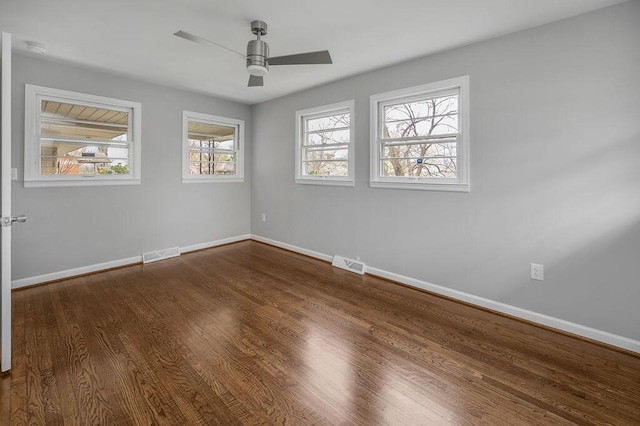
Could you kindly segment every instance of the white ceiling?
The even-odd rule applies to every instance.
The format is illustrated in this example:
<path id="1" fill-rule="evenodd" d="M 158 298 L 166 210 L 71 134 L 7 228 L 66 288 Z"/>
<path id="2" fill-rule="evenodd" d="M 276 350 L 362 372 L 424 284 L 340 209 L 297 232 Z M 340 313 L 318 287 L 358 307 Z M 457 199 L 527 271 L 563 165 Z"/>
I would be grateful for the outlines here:
<path id="1" fill-rule="evenodd" d="M 618 3 L 622 0 L 293 0 L 0 0 L 0 30 L 13 34 L 15 52 L 27 54 L 25 40 L 36 41 L 47 46 L 46 58 L 115 73 L 164 85 L 253 104 L 349 76 L 497 36 L 573 16 Z M 188 31 L 243 53 L 249 40 L 255 37 L 250 31 L 249 22 L 255 19 L 266 20 L 270 31 L 263 39 L 269 43 L 272 56 L 329 49 L 334 65 L 277 66 L 265 78 L 265 87 L 247 87 L 248 76 L 241 57 L 224 49 L 199 45 L 171 35 L 178 30 Z"/>

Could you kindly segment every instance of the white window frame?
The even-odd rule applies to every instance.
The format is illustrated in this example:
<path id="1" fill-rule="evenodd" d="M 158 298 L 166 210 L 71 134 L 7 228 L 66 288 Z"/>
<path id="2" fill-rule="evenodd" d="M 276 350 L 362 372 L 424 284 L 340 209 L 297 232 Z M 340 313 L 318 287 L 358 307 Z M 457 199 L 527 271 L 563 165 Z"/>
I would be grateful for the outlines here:
<path id="1" fill-rule="evenodd" d="M 37 187 L 99 186 L 106 185 L 134 185 L 141 184 L 141 147 L 142 143 L 141 132 L 142 103 L 76 92 L 26 84 L 25 89 L 25 135 L 24 158 L 24 188 Z M 106 108 L 130 112 L 129 117 L 129 175 L 40 175 L 40 140 L 41 102 L 42 98 L 72 104 Z"/>
<path id="2" fill-rule="evenodd" d="M 334 185 L 335 186 L 354 186 L 354 115 L 354 100 L 349 100 L 331 104 L 297 111 L 296 114 L 295 132 L 296 136 L 295 155 L 295 182 L 299 184 Z M 349 114 L 349 125 L 348 164 L 348 176 L 312 176 L 303 174 L 303 166 L 302 156 L 303 150 L 302 146 L 305 140 L 305 127 L 304 122 L 309 119 L 318 118 L 333 115 L 342 111 L 347 111 Z"/>
<path id="3" fill-rule="evenodd" d="M 183 110 L 182 137 L 182 183 L 233 183 L 244 182 L 244 144 L 245 124 L 244 120 L 229 118 L 191 111 Z M 235 127 L 236 137 L 235 157 L 236 159 L 236 173 L 233 175 L 193 175 L 189 174 L 189 157 L 188 134 L 188 124 L 190 120 L 195 121 L 219 125 Z"/>
<path id="4" fill-rule="evenodd" d="M 370 186 L 376 188 L 385 188 L 441 191 L 470 192 L 470 183 L 469 156 L 470 150 L 469 133 L 469 75 L 373 95 L 370 99 Z M 452 179 L 406 176 L 382 176 L 380 168 L 382 148 L 380 137 L 382 121 L 381 116 L 384 105 L 427 98 L 452 90 L 458 92 L 459 124 L 457 143 L 457 177 Z"/>

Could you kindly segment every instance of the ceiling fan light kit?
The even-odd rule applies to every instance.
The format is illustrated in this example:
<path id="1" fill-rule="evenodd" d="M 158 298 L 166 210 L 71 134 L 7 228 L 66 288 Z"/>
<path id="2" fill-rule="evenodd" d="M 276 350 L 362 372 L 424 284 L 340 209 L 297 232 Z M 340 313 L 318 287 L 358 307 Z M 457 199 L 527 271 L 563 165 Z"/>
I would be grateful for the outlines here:
<path id="1" fill-rule="evenodd" d="M 263 77 L 268 74 L 270 65 L 290 65 L 313 64 L 332 64 L 332 60 L 328 51 L 320 51 L 269 58 L 269 44 L 261 40 L 261 37 L 267 34 L 267 24 L 263 21 L 255 20 L 251 22 L 251 32 L 256 35 L 257 39 L 249 41 L 246 52 L 246 68 L 250 75 L 248 87 L 264 86 Z M 203 38 L 183 31 L 178 31 L 173 35 L 201 44 L 219 46 L 243 56 L 242 54 L 234 50 Z"/>

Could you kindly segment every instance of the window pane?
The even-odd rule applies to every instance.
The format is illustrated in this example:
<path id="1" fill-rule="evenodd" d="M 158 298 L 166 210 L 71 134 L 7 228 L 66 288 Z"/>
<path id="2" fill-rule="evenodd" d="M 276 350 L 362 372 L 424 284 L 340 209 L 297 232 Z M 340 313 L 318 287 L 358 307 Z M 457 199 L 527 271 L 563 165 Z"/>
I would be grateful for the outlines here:
<path id="1" fill-rule="evenodd" d="M 349 128 L 344 130 L 333 131 L 329 131 L 318 133 L 312 133 L 307 135 L 306 145 L 313 145 L 332 144 L 341 143 L 348 144 L 350 139 L 350 132 Z"/>
<path id="2" fill-rule="evenodd" d="M 392 121 L 432 117 L 440 115 L 446 115 L 458 112 L 458 95 L 447 95 L 449 96 L 438 97 L 430 99 L 414 101 L 384 106 L 384 122 Z"/>
<path id="3" fill-rule="evenodd" d="M 303 174 L 309 176 L 348 176 L 348 161 L 333 161 L 329 162 L 303 162 Z"/>
<path id="4" fill-rule="evenodd" d="M 188 120 L 189 174 L 190 175 L 233 175 L 236 173 L 235 156 L 236 138 L 236 127 L 220 124 L 190 120 Z"/>
<path id="5" fill-rule="evenodd" d="M 235 140 L 236 126 L 231 126 L 190 120 L 188 123 L 188 132 L 189 146 L 200 146 L 199 141 L 204 146 L 208 146 L 216 148 L 231 149 L 235 149 Z"/>
<path id="6" fill-rule="evenodd" d="M 349 113 L 342 113 L 330 116 L 318 118 L 306 119 L 306 131 L 309 132 L 345 127 L 349 127 L 350 123 L 350 118 Z"/>
<path id="7" fill-rule="evenodd" d="M 392 176 L 415 176 L 437 178 L 456 178 L 456 158 L 428 158 L 415 160 L 401 159 L 383 160 L 383 176 L 391 177 Z"/>
<path id="8" fill-rule="evenodd" d="M 223 141 L 208 141 L 204 140 L 188 139 L 188 146 L 191 148 L 214 149 L 223 149 L 234 150 L 235 148 L 234 139 L 227 140 Z"/>
<path id="9" fill-rule="evenodd" d="M 407 157 L 412 157 L 417 158 L 437 156 L 451 156 L 455 157 L 457 152 L 457 144 L 454 142 L 450 143 L 426 143 L 410 145 L 400 145 L 384 146 L 383 155 L 385 158 L 390 157 L 400 158 Z"/>
<path id="10" fill-rule="evenodd" d="M 92 175 L 96 174 L 113 175 L 129 175 L 129 148 L 125 146 L 102 146 L 71 144 L 60 142 L 41 143 L 40 175 Z"/>
<path id="11" fill-rule="evenodd" d="M 305 149 L 305 153 L 302 161 L 317 160 L 337 160 L 335 159 L 344 160 L 348 160 L 348 149 L 327 150 L 315 149 Z"/>
<path id="12" fill-rule="evenodd" d="M 78 105 L 50 100 L 41 100 L 41 135 L 45 137 L 71 138 L 128 141 L 128 127 L 130 111 L 122 111 L 101 107 Z"/>
<path id="13" fill-rule="evenodd" d="M 189 166 L 189 175 L 236 175 L 236 164 L 233 162 L 221 162 L 219 163 L 203 161 L 190 161 Z"/>
<path id="14" fill-rule="evenodd" d="M 384 124 L 384 138 L 395 138 L 452 134 L 458 133 L 458 114 L 431 118 L 416 118 L 390 122 Z"/>
<path id="15" fill-rule="evenodd" d="M 189 156 L 189 161 L 202 161 L 225 162 L 235 162 L 235 153 L 222 153 L 210 151 L 190 151 Z"/>

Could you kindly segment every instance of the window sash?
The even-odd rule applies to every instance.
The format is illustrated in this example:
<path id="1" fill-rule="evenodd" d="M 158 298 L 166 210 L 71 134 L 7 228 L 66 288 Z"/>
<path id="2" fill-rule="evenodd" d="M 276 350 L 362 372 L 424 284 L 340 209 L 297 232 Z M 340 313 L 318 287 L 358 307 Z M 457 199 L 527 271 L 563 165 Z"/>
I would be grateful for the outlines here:
<path id="1" fill-rule="evenodd" d="M 243 161 L 244 162 L 242 149 L 243 145 L 244 122 L 240 120 L 183 110 L 182 149 L 182 183 L 231 182 L 240 182 L 244 181 Z M 206 167 L 206 172 L 193 171 L 194 165 L 201 165 L 195 168 Z M 220 158 L 226 156 L 228 161 Z M 220 147 L 221 143 L 225 147 Z"/>
<path id="2" fill-rule="evenodd" d="M 301 147 L 306 151 L 317 151 L 334 150 L 347 149 L 349 148 L 349 144 L 342 143 L 338 143 L 336 144 L 314 145 L 305 145 Z"/>
<path id="3" fill-rule="evenodd" d="M 463 76 L 450 79 L 373 95 L 370 98 L 370 117 L 371 121 L 370 144 L 370 183 L 371 187 L 413 189 L 464 192 L 469 192 L 469 148 L 468 144 L 469 132 L 469 76 Z M 427 125 L 417 129 L 421 133 L 434 133 L 415 136 L 405 136 L 398 132 L 404 132 L 405 123 L 411 123 L 412 119 Z M 412 109 L 416 118 L 409 117 L 410 112 L 401 106 L 414 104 Z M 436 100 L 436 108 L 431 107 L 430 100 Z M 435 164 L 442 169 L 442 174 L 436 169 L 431 166 Z M 444 127 L 429 127 L 435 122 Z M 388 169 L 392 161 L 395 170 Z M 421 173 L 421 176 L 409 176 L 413 173 Z M 425 176 L 431 172 L 436 176 Z M 439 98 L 453 98 L 440 101 Z M 385 132 L 388 128 L 391 136 Z M 424 151 L 420 145 L 426 145 Z M 429 166 L 430 171 L 425 170 Z"/>
<path id="4" fill-rule="evenodd" d="M 350 169 L 351 163 L 350 156 L 352 156 L 352 112 L 350 106 L 333 109 L 330 109 L 316 113 L 305 114 L 301 114 L 300 118 L 302 130 L 300 148 L 300 154 L 298 159 L 300 166 L 299 176 L 303 179 L 341 179 L 349 178 L 350 176 L 326 174 L 308 174 L 308 167 L 310 164 L 327 163 L 345 163 L 349 175 L 353 173 Z M 348 116 L 349 122 L 348 126 L 343 125 L 324 129 L 309 130 L 309 122 L 316 119 L 334 117 L 342 115 Z M 349 138 L 348 142 L 339 142 L 320 144 L 309 143 L 309 137 L 312 135 L 319 135 L 328 134 L 346 131 Z M 342 151 L 346 152 L 346 158 L 322 159 L 309 159 L 309 153 L 320 153 L 325 151 Z"/>
<path id="5" fill-rule="evenodd" d="M 220 122 L 214 120 L 200 119 L 190 117 L 186 120 L 188 152 L 187 158 L 188 164 L 188 177 L 197 179 L 201 177 L 205 179 L 217 176 L 236 176 L 238 172 L 237 160 L 239 125 Z M 209 124 L 226 127 L 233 128 L 233 133 L 230 135 L 219 136 L 211 134 L 194 132 L 187 130 L 192 123 L 197 124 Z M 217 148 L 210 146 L 202 146 L 203 144 L 228 141 L 233 139 L 233 149 Z M 208 165 L 206 166 L 214 171 L 211 173 L 192 173 L 191 164 Z M 215 166 L 222 164 L 233 164 L 233 173 L 221 173 L 215 172 Z M 216 157 L 222 155 L 227 155 L 235 159 L 231 161 L 222 161 Z M 193 159 L 192 154 L 207 156 L 214 159 Z M 188 143 L 195 140 L 200 142 L 201 146 L 193 146 Z M 192 139 L 191 136 L 200 136 L 204 139 Z M 217 140 L 223 138 L 223 141 Z"/>
<path id="6" fill-rule="evenodd" d="M 423 120 L 427 120 L 435 118 L 439 118 L 455 116 L 459 115 L 458 111 L 444 114 L 438 114 L 416 117 L 414 118 L 416 119 Z M 388 120 L 384 119 L 383 124 L 395 123 L 414 120 L 412 118 L 409 118 L 405 119 L 396 119 Z M 398 105 L 403 105 L 409 102 L 405 102 Z M 428 100 L 430 99 L 426 99 L 424 100 Z"/>
<path id="7" fill-rule="evenodd" d="M 305 130 L 305 134 L 307 135 L 318 134 L 334 132 L 341 131 L 350 130 L 350 126 L 342 126 L 344 127 L 339 127 L 327 129 L 313 130 Z M 342 113 L 328 115 L 327 117 L 332 117 L 338 115 L 346 115 L 349 113 L 347 112 L 340 112 Z M 310 120 L 315 118 L 304 117 L 307 122 Z"/>
<path id="8" fill-rule="evenodd" d="M 385 125 L 389 123 L 407 121 L 411 121 L 412 119 L 387 120 L 384 112 L 386 107 L 393 106 L 398 106 L 417 102 L 452 96 L 457 96 L 457 101 L 458 105 L 456 112 L 444 114 L 436 114 L 415 118 L 421 120 L 426 120 L 439 117 L 459 116 L 460 112 L 460 88 L 455 88 L 429 93 L 423 93 L 386 101 L 378 102 L 378 130 L 377 134 L 379 167 L 378 168 L 378 178 L 384 180 L 392 179 L 397 180 L 423 180 L 427 179 L 436 182 L 441 180 L 458 179 L 459 173 L 456 166 L 456 177 L 452 178 L 431 176 L 427 177 L 410 175 L 406 176 L 388 176 L 384 174 L 384 167 L 385 161 L 394 160 L 426 160 L 434 158 L 452 158 L 457 167 L 459 160 L 459 154 L 454 156 L 437 156 L 393 157 L 384 155 L 384 148 L 388 146 L 398 146 L 417 145 L 435 143 L 443 144 L 456 143 L 456 152 L 458 152 L 460 132 L 449 134 L 421 135 L 417 136 L 385 138 L 381 136 L 384 132 Z"/>
<path id="9" fill-rule="evenodd" d="M 24 158 L 25 170 L 25 187 L 36 187 L 140 184 L 140 159 L 141 103 L 26 84 L 25 89 L 25 154 Z M 80 149 L 91 146 L 122 149 L 121 153 L 116 153 L 114 157 L 105 157 L 105 162 L 96 164 L 125 164 L 128 168 L 128 173 L 89 173 L 74 171 L 68 174 L 52 173 L 52 165 L 56 157 L 62 161 L 75 162 L 84 158 L 79 155 L 67 155 L 72 145 Z M 61 145 L 67 145 L 61 153 L 55 152 Z M 84 166 L 90 162 L 86 161 L 79 165 Z M 126 117 L 123 123 L 124 113 Z"/>
<path id="10" fill-rule="evenodd" d="M 47 136 L 37 135 L 40 140 L 40 146 L 47 145 L 53 145 L 63 142 L 67 144 L 78 145 L 99 145 L 119 147 L 131 147 L 133 144 L 133 142 L 116 141 L 107 139 L 94 139 L 72 138 L 60 138 L 53 136 Z M 50 142 L 42 142 L 44 141 L 52 141 Z"/>
<path id="11" fill-rule="evenodd" d="M 81 156 L 73 155 L 75 156 L 67 155 L 41 155 L 40 158 L 56 158 L 61 159 L 59 158 L 72 159 L 93 159 L 97 160 L 102 159 L 106 160 L 102 162 L 96 161 L 94 162 L 98 163 L 107 163 L 114 160 L 128 160 L 128 157 L 99 157 L 85 156 Z"/>
<path id="12" fill-rule="evenodd" d="M 72 97 L 56 96 L 45 94 L 37 94 L 35 98 L 37 113 L 36 129 L 40 129 L 43 122 L 67 122 L 79 124 L 98 125 L 113 127 L 126 128 L 128 139 L 132 142 L 132 135 L 133 116 L 135 112 L 135 107 L 125 107 L 106 102 L 94 101 L 89 101 Z M 126 113 L 128 119 L 127 124 L 104 122 L 64 117 L 57 117 L 42 111 L 42 101 L 60 103 L 83 107 L 105 109 L 116 112 L 121 112 Z M 96 96 L 77 94 L 83 96 L 97 98 Z M 121 102 L 126 103 L 126 101 Z"/>
<path id="13" fill-rule="evenodd" d="M 380 112 L 384 113 L 383 107 L 385 107 L 401 105 L 418 101 L 427 101 L 432 99 L 456 95 L 460 96 L 460 87 L 454 87 L 448 89 L 428 91 L 419 91 L 419 93 L 411 94 L 410 95 L 394 97 L 391 99 L 379 101 L 378 104 L 381 108 Z M 381 117 L 385 117 L 383 113 Z"/>
<path id="14" fill-rule="evenodd" d="M 460 134 L 451 135 L 447 135 L 419 136 L 413 137 L 391 138 L 378 138 L 379 143 L 383 144 L 387 146 L 400 145 L 417 145 L 426 143 L 437 144 L 443 144 L 452 143 L 458 141 Z"/>
<path id="15" fill-rule="evenodd" d="M 204 161 L 189 161 L 189 173 L 193 176 L 206 176 L 210 177 L 217 176 L 228 176 L 233 177 L 237 172 L 237 168 L 238 166 L 236 162 L 226 162 Z M 229 167 L 227 166 L 232 165 L 231 169 L 233 170 L 233 173 L 227 173 L 228 170 L 216 170 L 217 166 Z M 199 173 L 191 173 L 192 165 L 201 170 Z M 203 173 L 202 168 L 208 169 L 209 173 Z"/>
<path id="16" fill-rule="evenodd" d="M 126 162 L 128 166 L 132 163 L 133 148 L 134 142 L 133 131 L 134 107 L 123 107 L 107 103 L 87 101 L 71 97 L 53 96 L 39 93 L 35 98 L 37 115 L 35 124 L 38 131 L 36 135 L 39 147 L 39 163 L 42 164 L 42 159 L 61 158 L 69 159 L 84 158 L 80 156 L 56 155 L 42 155 L 43 148 L 53 147 L 58 143 L 62 143 L 83 146 L 93 146 L 120 147 L 127 148 L 127 158 L 105 157 L 105 164 L 115 160 L 121 160 Z M 54 123 L 59 122 L 102 126 L 106 127 L 126 129 L 127 140 L 107 139 L 101 138 L 46 135 L 41 133 L 43 123 Z M 74 118 L 53 116 L 49 113 L 42 111 L 42 102 L 51 102 L 82 107 L 104 109 L 114 112 L 127 113 L 127 124 L 104 122 Z M 64 176 L 68 179 L 76 177 L 83 178 L 88 174 L 76 174 L 64 175 L 54 174 L 53 176 Z M 98 179 L 112 179 L 114 175 L 106 174 L 94 174 Z M 48 178 L 53 175 L 43 174 L 41 166 L 36 169 L 40 178 Z M 124 176 L 130 176 L 131 170 Z"/>
<path id="17" fill-rule="evenodd" d="M 194 153 L 215 154 L 228 154 L 233 155 L 237 152 L 236 150 L 222 149 L 217 149 L 213 148 L 209 149 L 205 148 L 200 149 L 198 148 L 191 148 L 190 146 L 189 151 L 190 153 Z"/>

